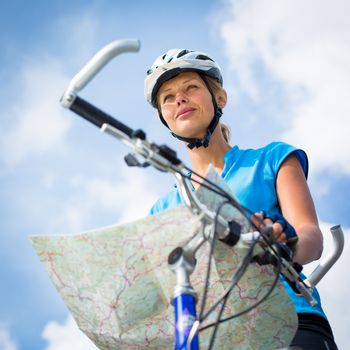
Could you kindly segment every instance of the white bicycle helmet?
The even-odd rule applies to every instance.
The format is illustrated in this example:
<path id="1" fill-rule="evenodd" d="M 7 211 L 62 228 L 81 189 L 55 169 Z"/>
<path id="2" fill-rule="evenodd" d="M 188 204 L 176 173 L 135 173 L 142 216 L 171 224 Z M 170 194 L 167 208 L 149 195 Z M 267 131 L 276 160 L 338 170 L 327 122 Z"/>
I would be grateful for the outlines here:
<path id="1" fill-rule="evenodd" d="M 190 71 L 195 71 L 209 76 L 217 80 L 222 86 L 223 80 L 220 67 L 206 54 L 201 52 L 186 50 L 188 49 L 171 49 L 165 54 L 157 58 L 150 69 L 147 72 L 147 76 L 145 80 L 145 96 L 147 101 L 157 109 L 156 100 L 156 95 L 161 85 L 168 80 L 183 72 Z"/>
<path id="2" fill-rule="evenodd" d="M 209 143 L 212 134 L 217 125 L 222 114 L 222 110 L 217 105 L 214 94 L 206 77 L 207 76 L 214 78 L 222 87 L 223 81 L 220 67 L 216 64 L 214 60 L 204 53 L 200 52 L 192 51 L 185 49 L 172 49 L 165 54 L 157 58 L 150 69 L 147 72 L 147 76 L 145 80 L 145 98 L 152 106 L 158 109 L 159 116 L 163 124 L 169 128 L 157 106 L 157 93 L 161 85 L 166 81 L 176 76 L 181 73 L 189 71 L 193 71 L 197 72 L 206 85 L 212 97 L 214 109 L 214 115 L 212 120 L 208 127 L 206 134 L 203 139 L 191 138 L 182 137 L 171 132 L 173 136 L 187 143 L 189 148 L 200 147 L 207 147 Z"/>

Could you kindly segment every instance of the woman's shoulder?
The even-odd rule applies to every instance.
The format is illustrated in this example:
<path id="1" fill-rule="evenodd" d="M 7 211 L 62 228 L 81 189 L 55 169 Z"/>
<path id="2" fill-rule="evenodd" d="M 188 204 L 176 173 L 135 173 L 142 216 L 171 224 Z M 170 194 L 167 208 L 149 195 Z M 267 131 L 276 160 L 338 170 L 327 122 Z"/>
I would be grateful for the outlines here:
<path id="1" fill-rule="evenodd" d="M 254 151 L 260 154 L 272 154 L 277 153 L 286 152 L 297 149 L 296 147 L 292 145 L 282 141 L 273 141 L 259 148 L 254 149 Z"/>
<path id="2" fill-rule="evenodd" d="M 279 141 L 275 141 L 268 144 L 260 149 L 259 150 L 261 153 L 264 160 L 270 163 L 277 173 L 283 163 L 288 157 L 292 155 L 296 157 L 299 161 L 307 178 L 308 170 L 308 159 L 306 154 L 304 150 L 288 143 Z"/>
<path id="3" fill-rule="evenodd" d="M 236 146 L 231 149 L 232 151 L 237 153 L 241 156 L 262 157 L 276 157 L 285 155 L 295 151 L 300 151 L 305 152 L 300 149 L 292 145 L 285 142 L 279 141 L 273 141 L 261 147 L 255 148 L 240 149 Z"/>
<path id="4" fill-rule="evenodd" d="M 297 149 L 293 146 L 284 142 L 278 141 L 274 141 L 264 146 L 256 148 L 240 148 L 237 146 L 232 147 L 228 155 L 229 157 L 230 155 L 235 158 L 248 159 L 246 158 L 252 159 L 259 160 L 257 159 L 276 156 L 280 154 L 286 153 Z"/>
<path id="5" fill-rule="evenodd" d="M 295 155 L 301 164 L 306 175 L 308 171 L 308 161 L 306 153 L 303 150 L 288 143 L 280 141 L 275 141 L 269 143 L 264 146 L 257 148 L 253 148 L 241 149 L 236 146 L 231 149 L 230 151 L 232 155 L 235 162 L 239 164 L 249 164 L 251 165 L 259 163 L 270 164 L 271 168 L 277 172 L 284 161 L 287 157 L 291 155 Z"/>

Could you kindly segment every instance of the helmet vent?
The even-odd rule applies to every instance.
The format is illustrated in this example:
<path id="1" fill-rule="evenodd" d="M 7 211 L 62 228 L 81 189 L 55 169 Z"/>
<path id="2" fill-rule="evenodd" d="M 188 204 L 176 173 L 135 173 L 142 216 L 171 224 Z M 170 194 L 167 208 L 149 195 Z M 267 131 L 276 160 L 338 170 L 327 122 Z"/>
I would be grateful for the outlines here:
<path id="1" fill-rule="evenodd" d="M 197 54 L 196 59 L 207 60 L 209 60 L 213 62 L 214 62 L 210 57 L 203 55 L 198 55 Z"/>
<path id="2" fill-rule="evenodd" d="M 186 49 L 185 49 L 181 51 L 180 51 L 177 56 L 177 58 L 179 58 L 189 53 L 190 51 Z"/>

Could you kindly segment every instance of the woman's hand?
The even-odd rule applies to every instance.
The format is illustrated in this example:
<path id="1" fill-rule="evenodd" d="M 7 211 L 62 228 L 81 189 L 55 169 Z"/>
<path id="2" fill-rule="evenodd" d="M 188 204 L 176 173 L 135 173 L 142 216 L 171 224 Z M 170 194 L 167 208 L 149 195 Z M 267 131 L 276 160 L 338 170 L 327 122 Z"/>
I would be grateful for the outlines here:
<path id="1" fill-rule="evenodd" d="M 253 222 L 259 229 L 260 231 L 266 224 L 271 225 L 272 229 L 272 232 L 277 241 L 282 242 L 287 242 L 287 236 L 285 232 L 284 233 L 284 228 L 282 224 L 279 222 L 274 222 L 271 218 L 267 217 L 265 217 L 265 213 L 259 212 L 251 216 L 251 218 Z"/>

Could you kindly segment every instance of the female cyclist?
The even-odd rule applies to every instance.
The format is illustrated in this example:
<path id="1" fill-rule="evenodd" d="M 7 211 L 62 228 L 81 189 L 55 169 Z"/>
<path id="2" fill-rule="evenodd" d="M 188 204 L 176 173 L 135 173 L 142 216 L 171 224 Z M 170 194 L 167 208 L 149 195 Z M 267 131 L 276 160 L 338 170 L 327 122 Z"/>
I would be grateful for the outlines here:
<path id="1" fill-rule="evenodd" d="M 323 248 L 323 242 L 313 202 L 307 184 L 308 161 L 305 152 L 286 143 L 274 142 L 258 149 L 241 149 L 237 146 L 231 147 L 229 143 L 229 129 L 219 121 L 227 101 L 227 94 L 223 87 L 223 80 L 220 68 L 207 54 L 183 49 L 174 49 L 157 58 L 147 73 L 145 81 L 145 93 L 147 101 L 157 109 L 161 121 L 170 131 L 172 135 L 186 144 L 194 173 L 204 176 L 210 163 L 213 165 L 221 176 L 225 180 L 240 203 L 254 212 L 266 223 L 272 224 L 273 233 L 279 241 L 287 241 L 288 231 L 282 221 L 274 222 L 271 218 L 284 218 L 296 231 L 298 238 L 294 259 L 301 264 L 306 264 L 319 258 Z M 291 344 L 307 350 L 337 349 L 330 326 L 320 304 L 315 307 L 310 306 L 304 298 L 295 294 L 288 284 L 284 282 L 298 316 L 299 323 L 297 332 Z M 183 201 L 176 188 L 157 201 L 151 210 L 151 215 L 178 205 Z M 319 295 L 315 289 L 315 298 L 319 301 Z M 192 180 L 198 180 L 193 174 Z"/>

